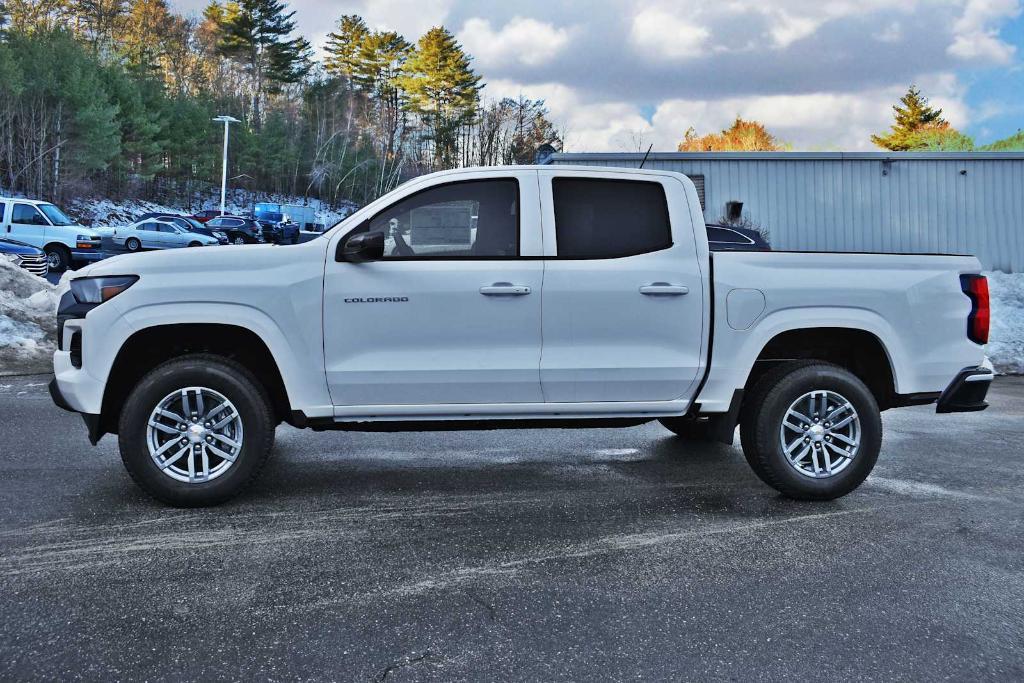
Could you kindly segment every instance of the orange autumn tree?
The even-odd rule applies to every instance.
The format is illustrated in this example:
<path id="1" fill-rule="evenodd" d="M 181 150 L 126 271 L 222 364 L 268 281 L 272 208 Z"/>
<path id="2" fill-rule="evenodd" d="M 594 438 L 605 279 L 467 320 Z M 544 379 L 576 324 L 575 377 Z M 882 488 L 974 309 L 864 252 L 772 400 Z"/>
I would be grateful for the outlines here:
<path id="1" fill-rule="evenodd" d="M 728 128 L 718 133 L 714 133 L 698 136 L 692 127 L 687 130 L 683 140 L 678 146 L 678 151 L 685 152 L 744 151 L 780 151 L 784 149 L 784 145 L 759 122 L 744 120 L 738 116 L 733 124 Z"/>

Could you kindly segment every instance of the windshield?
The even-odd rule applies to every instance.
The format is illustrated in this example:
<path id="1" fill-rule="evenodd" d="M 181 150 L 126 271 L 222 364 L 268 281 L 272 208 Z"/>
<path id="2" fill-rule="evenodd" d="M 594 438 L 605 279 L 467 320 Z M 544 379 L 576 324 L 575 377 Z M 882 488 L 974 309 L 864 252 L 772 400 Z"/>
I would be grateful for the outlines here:
<path id="1" fill-rule="evenodd" d="M 55 226 L 62 226 L 75 225 L 76 221 L 69 217 L 56 206 L 51 204 L 41 204 L 37 206 Z"/>
<path id="2" fill-rule="evenodd" d="M 191 218 L 184 217 L 181 219 L 188 223 L 189 228 L 193 230 L 197 228 L 201 230 L 204 228 L 203 224 Z"/>

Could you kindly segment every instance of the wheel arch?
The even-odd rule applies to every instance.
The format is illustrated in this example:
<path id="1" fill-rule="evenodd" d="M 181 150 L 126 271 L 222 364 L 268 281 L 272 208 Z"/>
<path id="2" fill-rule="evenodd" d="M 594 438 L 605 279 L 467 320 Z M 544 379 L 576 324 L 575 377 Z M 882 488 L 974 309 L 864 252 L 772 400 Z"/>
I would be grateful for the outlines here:
<path id="1" fill-rule="evenodd" d="M 170 359 L 193 353 L 211 353 L 231 358 L 244 366 L 256 376 L 268 393 L 276 419 L 280 422 L 291 419 L 291 400 L 278 362 L 267 343 L 253 329 L 237 324 L 202 322 L 185 322 L 181 323 L 156 324 L 137 330 L 126 339 L 117 352 L 105 385 L 100 422 L 101 432 L 116 433 L 120 413 L 131 390 L 145 374 Z"/>
<path id="2" fill-rule="evenodd" d="M 802 360 L 817 360 L 832 363 L 849 371 L 865 383 L 874 396 L 879 406 L 883 410 L 900 404 L 896 367 L 890 350 L 876 332 L 857 326 L 829 325 L 809 327 L 794 327 L 777 332 L 763 343 L 746 376 L 745 393 L 767 372 L 781 363 Z"/>

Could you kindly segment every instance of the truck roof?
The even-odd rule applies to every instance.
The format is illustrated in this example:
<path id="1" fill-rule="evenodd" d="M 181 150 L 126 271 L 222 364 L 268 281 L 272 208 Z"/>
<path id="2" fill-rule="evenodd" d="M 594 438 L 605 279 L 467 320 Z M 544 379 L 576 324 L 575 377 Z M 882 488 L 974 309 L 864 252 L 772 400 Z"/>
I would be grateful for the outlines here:
<path id="1" fill-rule="evenodd" d="M 37 200 L 20 197 L 6 197 L 0 196 L 0 202 L 6 202 L 15 201 L 33 205 L 37 205 L 52 204 L 52 202 L 41 200 Z"/>

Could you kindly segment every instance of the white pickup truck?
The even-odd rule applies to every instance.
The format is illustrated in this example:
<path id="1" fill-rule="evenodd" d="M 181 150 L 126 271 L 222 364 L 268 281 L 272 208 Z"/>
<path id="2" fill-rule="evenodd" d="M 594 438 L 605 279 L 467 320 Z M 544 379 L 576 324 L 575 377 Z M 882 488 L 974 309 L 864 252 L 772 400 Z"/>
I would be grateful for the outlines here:
<path id="1" fill-rule="evenodd" d="M 276 425 L 345 430 L 398 430 L 632 426 L 655 420 L 685 439 L 715 439 L 731 443 L 738 425 L 743 452 L 758 477 L 784 494 L 799 499 L 830 499 L 849 493 L 869 475 L 879 454 L 882 436 L 880 410 L 936 402 L 938 412 L 982 410 L 993 374 L 984 352 L 989 320 L 987 284 L 973 256 L 710 251 L 696 191 L 688 178 L 671 172 L 571 167 L 503 167 L 450 171 L 417 178 L 369 205 L 316 239 L 300 245 L 231 247 L 118 256 L 80 270 L 62 292 L 52 397 L 59 406 L 83 414 L 93 444 L 105 433 L 117 433 L 124 465 L 146 491 L 171 505 L 192 506 L 224 502 L 254 480 L 272 449 Z"/>

